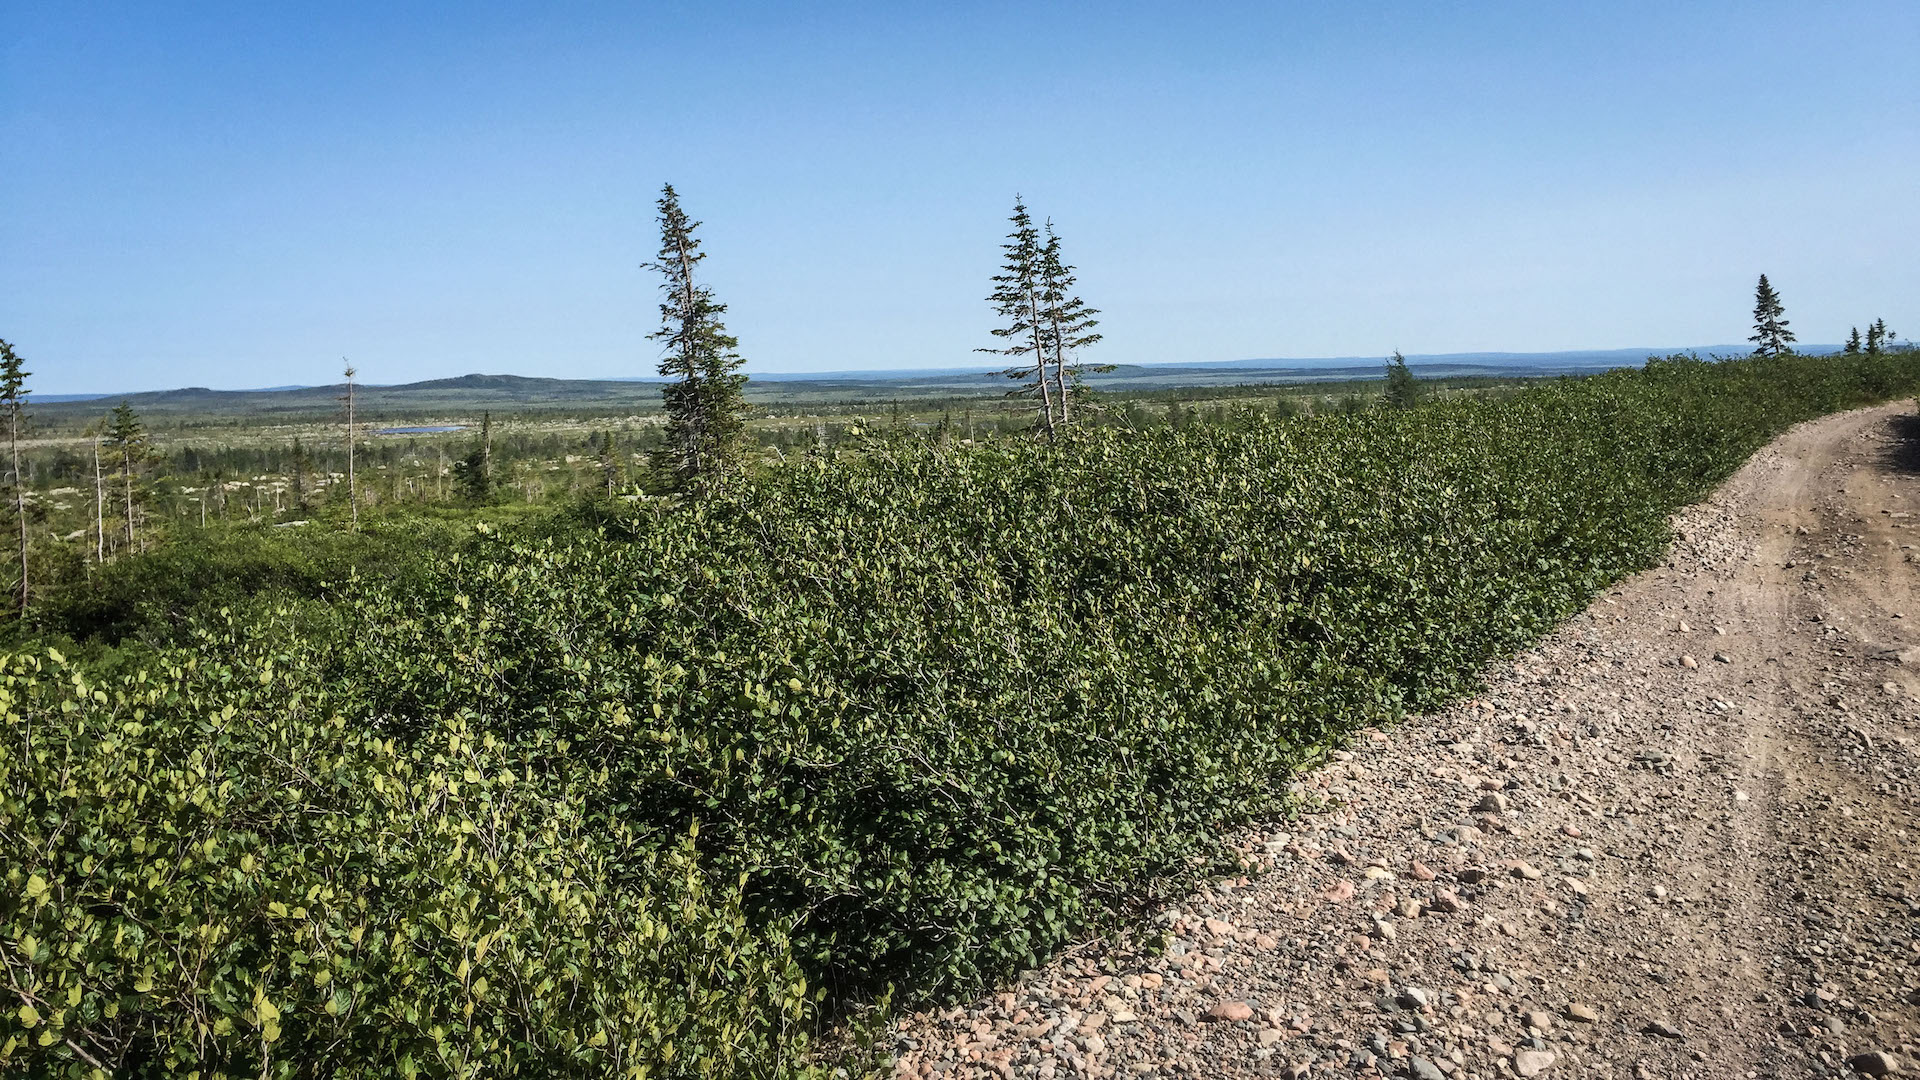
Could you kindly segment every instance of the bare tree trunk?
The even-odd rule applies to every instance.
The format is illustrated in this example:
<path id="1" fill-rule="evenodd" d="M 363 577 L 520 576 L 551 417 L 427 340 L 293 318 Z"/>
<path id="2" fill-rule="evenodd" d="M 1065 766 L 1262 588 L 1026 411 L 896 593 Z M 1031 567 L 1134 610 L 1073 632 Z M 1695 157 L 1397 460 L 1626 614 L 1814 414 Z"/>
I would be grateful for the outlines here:
<path id="1" fill-rule="evenodd" d="M 135 541 L 134 506 L 131 484 L 132 474 L 132 462 L 130 446 L 125 452 L 127 456 L 123 464 L 123 473 L 125 498 L 128 549 L 130 553 L 134 549 Z"/>
<path id="2" fill-rule="evenodd" d="M 347 385 L 346 403 L 347 407 L 347 435 L 349 498 L 353 528 L 357 530 L 357 488 L 355 472 L 354 381 L 355 369 L 349 364 L 345 370 Z"/>
<path id="3" fill-rule="evenodd" d="M 1036 359 L 1036 375 L 1043 401 L 1046 433 L 1051 441 L 1055 436 L 1054 408 L 1047 382 L 1046 361 L 1045 352 L 1040 339 L 1039 314 L 1037 300 L 1030 285 L 1028 289 L 1033 347 Z"/>
<path id="4" fill-rule="evenodd" d="M 99 437 L 95 436 L 93 443 L 93 451 L 96 479 L 96 538 L 97 542 L 96 563 L 104 563 L 105 545 L 104 516 L 104 486 L 100 455 Z"/>
<path id="5" fill-rule="evenodd" d="M 19 410 L 17 405 L 10 410 L 10 446 L 12 455 L 16 500 L 16 509 L 20 524 L 19 555 L 21 577 L 19 603 L 21 616 L 25 616 L 29 600 L 28 567 L 28 528 L 24 505 L 24 487 L 18 447 Z"/>

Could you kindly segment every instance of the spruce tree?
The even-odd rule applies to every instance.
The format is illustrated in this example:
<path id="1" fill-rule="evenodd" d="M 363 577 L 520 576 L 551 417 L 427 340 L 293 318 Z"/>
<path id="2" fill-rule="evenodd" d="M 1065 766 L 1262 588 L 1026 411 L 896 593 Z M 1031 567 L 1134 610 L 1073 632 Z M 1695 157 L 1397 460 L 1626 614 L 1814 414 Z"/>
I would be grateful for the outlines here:
<path id="1" fill-rule="evenodd" d="M 1759 357 L 1782 355 L 1791 352 L 1791 344 L 1797 339 L 1789 329 L 1789 322 L 1784 317 L 1784 309 L 1777 293 L 1770 284 L 1765 274 L 1761 274 L 1757 283 L 1754 316 L 1754 333 L 1748 340 L 1756 345 L 1753 355 Z"/>
<path id="2" fill-rule="evenodd" d="M 122 478 L 126 515 L 126 532 L 129 551 L 134 549 L 136 542 L 136 506 L 134 483 L 139 468 L 148 458 L 150 451 L 149 440 L 143 424 L 129 404 L 123 401 L 110 414 L 106 441 L 114 450 L 117 466 Z"/>
<path id="3" fill-rule="evenodd" d="M 1418 382 L 1409 369 L 1402 354 L 1396 350 L 1386 365 L 1386 383 L 1385 398 L 1392 407 L 1406 409 L 1417 403 L 1419 392 Z"/>
<path id="4" fill-rule="evenodd" d="M 663 459 L 679 488 L 698 488 L 731 471 L 737 463 L 749 407 L 745 399 L 746 376 L 737 372 L 744 360 L 737 352 L 738 340 L 727 334 L 720 317 L 728 308 L 714 300 L 710 287 L 697 283 L 694 272 L 705 257 L 695 232 L 700 223 L 688 219 L 671 184 L 667 184 L 657 202 L 661 244 L 657 260 L 644 267 L 662 274 L 661 328 L 649 337 L 664 346 L 658 372 L 675 380 L 662 390 L 667 419 Z"/>
<path id="5" fill-rule="evenodd" d="M 358 510 L 355 446 L 357 437 L 355 417 L 355 380 L 357 372 L 354 366 L 343 359 L 346 390 L 344 400 L 346 413 L 347 474 L 352 525 L 357 530 Z"/>
<path id="6" fill-rule="evenodd" d="M 1867 331 L 1865 342 L 1865 352 L 1870 355 L 1878 355 L 1883 352 L 1891 336 L 1886 328 L 1884 318 L 1876 318 Z"/>
<path id="7" fill-rule="evenodd" d="M 620 466 L 615 435 L 609 429 L 599 437 L 598 458 L 609 498 L 614 497 L 620 477 Z"/>
<path id="8" fill-rule="evenodd" d="M 484 411 L 480 433 L 468 454 L 454 463 L 452 467 L 457 485 L 462 495 L 472 504 L 481 505 L 491 501 L 493 494 L 493 482 L 491 464 L 491 434 L 490 411 Z"/>
<path id="9" fill-rule="evenodd" d="M 994 288 L 988 299 L 1005 324 L 990 332 L 1006 344 L 995 348 L 981 348 L 976 351 L 1019 358 L 1019 362 L 1002 373 L 1023 383 L 1008 396 L 1038 398 L 1041 405 L 1041 427 L 1051 439 L 1056 434 L 1054 398 L 1047 376 L 1047 358 L 1040 301 L 1042 252 L 1040 236 L 1023 201 L 1017 196 L 1011 219 L 1013 229 L 1002 246 L 1004 261 L 1001 273 L 993 277 Z"/>
<path id="10" fill-rule="evenodd" d="M 1851 328 L 1850 335 L 1843 349 L 1845 354 L 1859 354 L 1862 350 L 1862 341 L 1860 332 L 1857 327 Z"/>
<path id="11" fill-rule="evenodd" d="M 1045 241 L 1040 250 L 1037 269 L 1040 288 L 1039 315 L 1044 348 L 1053 370 L 1054 388 L 1062 428 L 1071 425 L 1071 403 L 1084 399 L 1087 394 L 1083 376 L 1088 367 L 1078 360 L 1078 351 L 1103 339 L 1096 331 L 1098 310 L 1090 307 L 1071 290 L 1076 283 L 1075 268 L 1062 260 L 1060 241 L 1050 221 L 1045 225 Z M 1100 366 L 1091 370 L 1111 370 L 1111 366 Z"/>
<path id="12" fill-rule="evenodd" d="M 23 360 L 10 343 L 0 339 L 0 407 L 7 414 L 15 508 L 19 531 L 19 563 L 20 579 L 18 601 L 20 615 L 25 616 L 29 601 L 28 517 L 25 502 L 25 484 L 20 462 L 19 443 L 25 427 L 25 400 L 29 393 L 25 388 L 25 380 L 31 373 L 23 369 Z"/>

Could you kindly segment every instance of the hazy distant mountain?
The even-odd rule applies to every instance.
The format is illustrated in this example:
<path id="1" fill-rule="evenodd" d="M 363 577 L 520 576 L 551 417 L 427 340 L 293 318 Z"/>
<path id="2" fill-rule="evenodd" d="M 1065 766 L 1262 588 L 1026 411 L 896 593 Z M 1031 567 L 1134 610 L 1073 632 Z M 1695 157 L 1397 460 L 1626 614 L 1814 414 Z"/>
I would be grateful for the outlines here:
<path id="1" fill-rule="evenodd" d="M 580 380 L 478 373 L 397 385 L 362 384 L 356 387 L 356 407 L 370 422 L 401 417 L 469 415 L 488 410 L 582 411 L 602 414 L 627 409 L 641 413 L 659 408 L 659 376 Z M 790 399 L 797 394 L 854 401 L 945 395 L 968 396 L 1000 392 L 1005 385 L 995 366 L 753 374 L 749 394 L 760 400 Z M 345 385 L 291 386 L 244 390 L 217 390 L 201 387 L 119 394 L 34 395 L 33 401 L 55 415 L 78 415 L 101 408 L 100 402 L 125 400 L 142 413 L 177 414 L 201 412 L 310 418 L 339 411 Z M 1122 365 L 1088 379 L 1095 387 L 1116 390 L 1371 378 L 1381 375 L 1384 357 L 1271 358 Z M 1642 364 L 1648 357 L 1690 352 L 1703 356 L 1745 355 L 1746 346 L 1727 345 L 1686 348 L 1643 348 L 1530 353 L 1494 352 L 1408 355 L 1407 360 L 1416 373 L 1429 376 L 1578 374 Z M 1806 352 L 1838 351 L 1839 346 L 1807 346 Z"/>

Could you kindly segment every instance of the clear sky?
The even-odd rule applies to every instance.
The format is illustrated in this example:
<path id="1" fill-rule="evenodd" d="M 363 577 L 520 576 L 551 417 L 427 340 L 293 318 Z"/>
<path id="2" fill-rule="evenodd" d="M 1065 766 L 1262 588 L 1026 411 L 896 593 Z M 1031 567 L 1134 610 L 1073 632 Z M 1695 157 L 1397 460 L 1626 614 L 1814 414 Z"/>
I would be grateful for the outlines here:
<path id="1" fill-rule="evenodd" d="M 345 354 L 375 383 L 485 371 L 587 378 L 652 373 L 654 197 L 669 180 L 704 227 L 708 272 L 753 371 L 971 365 L 994 320 L 984 299 L 1014 193 L 1059 227 L 1088 301 L 1106 312 L 1100 360 L 1130 362 L 1707 344 L 1745 338 L 1755 275 L 1770 274 L 1803 341 L 1832 342 L 1876 315 L 1920 336 L 1919 2 L 1854 2 L 1057 4 L 615 3 L 0 3 L 0 332 L 27 356 L 43 393 L 333 382 Z"/>

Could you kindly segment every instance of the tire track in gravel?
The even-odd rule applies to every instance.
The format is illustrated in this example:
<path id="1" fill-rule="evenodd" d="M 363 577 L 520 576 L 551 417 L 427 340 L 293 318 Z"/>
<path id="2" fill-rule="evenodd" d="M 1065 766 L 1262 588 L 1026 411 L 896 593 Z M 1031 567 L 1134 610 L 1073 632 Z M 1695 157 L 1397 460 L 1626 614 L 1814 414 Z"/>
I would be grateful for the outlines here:
<path id="1" fill-rule="evenodd" d="M 1679 514 L 1669 563 L 1619 584 L 1536 648 L 1491 672 L 1483 696 L 1385 733 L 1369 732 L 1296 786 L 1331 808 L 1242 838 L 1254 876 L 1216 882 L 1161 914 L 1165 950 L 1084 947 L 981 1002 L 907 1018 L 896 1027 L 896 1077 L 1511 1077 L 1806 1077 L 1920 1069 L 1920 898 L 1914 780 L 1920 581 L 1912 507 L 1920 504 L 1920 422 L 1901 404 L 1801 424 L 1758 454 L 1708 500 Z"/>

